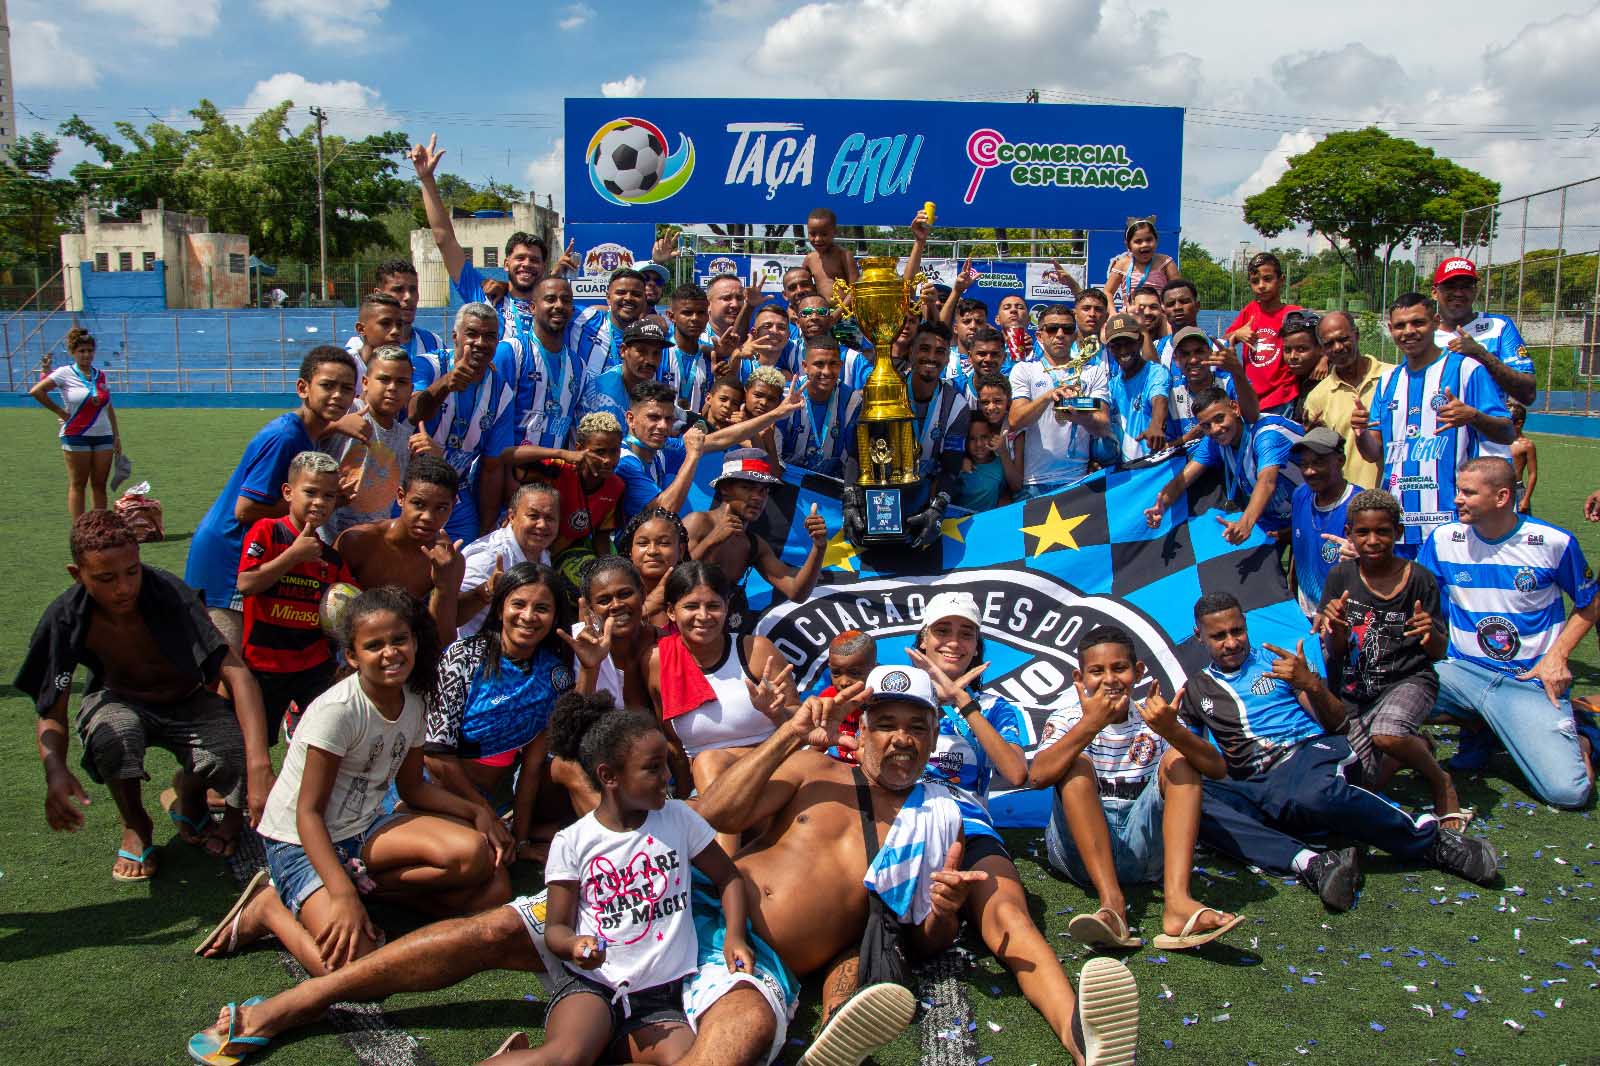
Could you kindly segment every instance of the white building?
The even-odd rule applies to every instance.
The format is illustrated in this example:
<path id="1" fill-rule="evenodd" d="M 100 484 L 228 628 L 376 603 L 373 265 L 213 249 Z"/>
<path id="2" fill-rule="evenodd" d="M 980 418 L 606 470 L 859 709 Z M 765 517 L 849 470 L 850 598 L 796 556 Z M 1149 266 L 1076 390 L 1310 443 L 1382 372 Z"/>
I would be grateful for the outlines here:
<path id="1" fill-rule="evenodd" d="M 497 213 L 491 217 L 456 217 L 452 220 L 455 234 L 469 261 L 481 268 L 502 268 L 506 242 L 514 232 L 526 232 L 542 238 L 550 248 L 552 261 L 560 256 L 560 217 L 553 207 L 535 204 L 531 199 L 513 204 L 509 213 Z M 418 271 L 421 307 L 441 307 L 449 305 L 449 279 L 430 229 L 413 229 L 410 239 L 412 261 Z"/>

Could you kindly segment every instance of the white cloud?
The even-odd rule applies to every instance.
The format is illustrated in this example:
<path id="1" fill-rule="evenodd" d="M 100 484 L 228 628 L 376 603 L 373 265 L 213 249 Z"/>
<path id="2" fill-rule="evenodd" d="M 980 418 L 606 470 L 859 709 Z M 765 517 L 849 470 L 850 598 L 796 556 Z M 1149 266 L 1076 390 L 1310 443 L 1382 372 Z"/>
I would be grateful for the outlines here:
<path id="1" fill-rule="evenodd" d="M 323 46 L 342 46 L 364 43 L 369 32 L 379 24 L 379 18 L 389 5 L 389 0 L 342 0 L 336 5 L 323 0 L 257 0 L 258 8 L 270 18 L 292 21 L 310 43 Z"/>
<path id="2" fill-rule="evenodd" d="M 354 81 L 313 82 L 298 73 L 280 72 L 256 83 L 242 104 L 242 110 L 251 113 L 238 115 L 237 121 L 248 122 L 258 110 L 273 107 L 288 99 L 295 105 L 289 124 L 293 130 L 304 126 L 305 109 L 316 105 L 328 112 L 327 132 L 357 138 L 388 130 L 403 128 L 403 121 L 384 107 L 378 90 Z"/>
<path id="3" fill-rule="evenodd" d="M 64 37 L 60 26 L 50 21 L 32 20 L 15 22 L 12 27 L 11 53 L 13 76 L 17 87 L 27 89 L 72 89 L 93 87 L 98 81 L 98 70 L 93 60 L 77 49 Z"/>
<path id="4" fill-rule="evenodd" d="M 166 46 L 188 38 L 211 36 L 217 27 L 220 14 L 220 0 L 84 0 L 84 6 L 89 12 L 131 18 L 141 34 L 140 42 Z"/>
<path id="5" fill-rule="evenodd" d="M 571 31 L 579 28 L 591 21 L 595 14 L 595 9 L 586 3 L 579 2 L 568 5 L 561 10 L 557 26 L 564 31 Z"/>
<path id="6" fill-rule="evenodd" d="M 547 197 L 553 197 L 557 210 L 564 210 L 564 137 L 557 137 L 546 154 L 536 158 L 527 165 L 524 176 L 536 199 L 542 202 Z"/>
<path id="7" fill-rule="evenodd" d="M 1375 54 L 1363 44 L 1351 43 L 1339 48 L 1310 52 L 1302 52 L 1280 57 L 1271 66 L 1271 77 L 1278 96 L 1315 106 L 1320 114 L 1337 113 L 1343 115 L 1368 112 L 1388 100 L 1412 99 L 1412 85 L 1409 77 L 1395 57 Z"/>
<path id="8" fill-rule="evenodd" d="M 646 79 L 635 74 L 629 74 L 620 80 L 604 82 L 600 87 L 602 96 L 614 98 L 637 97 L 642 95 L 646 84 Z"/>
<path id="9" fill-rule="evenodd" d="M 1280 136 L 1276 145 L 1264 155 L 1254 171 L 1233 189 L 1232 201 L 1242 203 L 1245 198 L 1265 190 L 1276 182 L 1287 170 L 1290 157 L 1309 151 L 1321 139 L 1320 135 L 1303 128 L 1293 133 L 1285 133 Z"/>

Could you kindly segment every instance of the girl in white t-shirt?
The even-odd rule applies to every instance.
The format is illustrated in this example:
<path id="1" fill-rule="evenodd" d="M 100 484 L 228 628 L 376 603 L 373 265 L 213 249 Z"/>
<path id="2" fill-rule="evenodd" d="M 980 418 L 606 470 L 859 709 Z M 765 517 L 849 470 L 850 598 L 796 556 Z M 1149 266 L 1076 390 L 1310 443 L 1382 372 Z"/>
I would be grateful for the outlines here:
<path id="1" fill-rule="evenodd" d="M 730 972 L 754 972 L 755 958 L 746 935 L 747 903 L 743 878 L 714 838 L 712 827 L 686 803 L 669 797 L 669 746 L 657 720 L 648 711 L 616 709 L 609 695 L 570 693 L 559 698 L 550 724 L 552 751 L 581 765 L 601 795 L 600 806 L 555 836 L 545 868 L 548 901 L 545 943 L 550 952 L 568 964 L 552 977 L 553 989 L 546 1015 L 545 1057 L 567 1063 L 622 1061 L 670 1064 L 684 1056 L 694 1040 L 682 1008 L 682 981 L 700 968 L 700 948 L 691 908 L 691 865 L 715 885 L 727 924 L 722 959 Z"/>
<path id="2" fill-rule="evenodd" d="M 510 899 L 507 865 L 512 851 L 510 835 L 493 814 L 422 776 L 423 700 L 436 684 L 438 638 L 426 609 L 403 590 L 392 586 L 364 591 L 349 604 L 343 619 L 342 645 L 354 672 L 313 701 L 301 717 L 259 826 L 269 862 L 196 952 L 209 957 L 222 957 L 263 936 L 275 935 L 314 977 L 332 971 L 375 949 L 382 940 L 361 899 L 371 893 L 437 916 L 474 913 Z M 404 805 L 386 811 L 384 801 L 392 781 Z"/>
<path id="3" fill-rule="evenodd" d="M 85 487 L 90 491 L 94 510 L 107 508 L 107 484 L 115 455 L 121 451 L 119 430 L 105 373 L 93 365 L 97 342 L 88 330 L 75 326 L 68 332 L 65 343 L 73 362 L 48 372 L 29 390 L 30 397 L 55 414 L 60 422 L 59 436 L 69 474 L 68 503 L 70 516 L 74 519 L 85 511 Z M 49 398 L 51 391 L 60 391 L 60 406 Z"/>

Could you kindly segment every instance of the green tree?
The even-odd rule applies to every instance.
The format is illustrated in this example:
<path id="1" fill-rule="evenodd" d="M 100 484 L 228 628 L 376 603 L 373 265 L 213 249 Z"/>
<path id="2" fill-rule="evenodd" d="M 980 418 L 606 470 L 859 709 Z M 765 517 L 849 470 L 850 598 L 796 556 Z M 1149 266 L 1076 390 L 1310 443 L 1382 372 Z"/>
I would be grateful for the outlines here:
<path id="1" fill-rule="evenodd" d="M 436 181 L 444 204 L 454 212 L 509 211 L 514 203 L 525 201 L 527 195 L 510 185 L 492 181 L 479 188 L 455 174 L 437 175 Z M 416 228 L 428 228 L 426 213 L 421 200 L 420 187 L 412 183 L 410 212 Z"/>
<path id="2" fill-rule="evenodd" d="M 1215 259 L 1197 242 L 1183 238 L 1180 242 L 1179 263 L 1182 275 L 1195 283 L 1200 307 L 1208 309 L 1228 308 L 1231 295 L 1237 297 L 1236 293 L 1230 294 L 1230 274 L 1227 267 Z"/>
<path id="3" fill-rule="evenodd" d="M 1397 249 L 1418 243 L 1443 241 L 1457 236 L 1462 210 L 1494 204 L 1499 198 L 1499 184 L 1437 155 L 1430 149 L 1370 127 L 1330 134 L 1305 153 L 1291 157 L 1286 171 L 1273 186 L 1245 200 L 1245 220 L 1264 236 L 1273 237 L 1301 226 L 1328 239 L 1352 275 L 1350 288 L 1377 300 L 1383 270 Z"/>
<path id="4" fill-rule="evenodd" d="M 21 268 L 33 268 L 45 273 L 53 272 L 60 264 L 59 236 L 74 220 L 76 213 L 76 188 L 73 181 L 51 177 L 60 142 L 43 134 L 36 133 L 21 137 L 5 150 L 0 167 L 0 275 Z"/>
<path id="5" fill-rule="evenodd" d="M 241 233 L 249 237 L 253 252 L 265 258 L 293 256 L 314 261 L 318 252 L 315 128 L 309 121 L 296 133 L 287 126 L 293 103 L 286 101 L 243 126 L 234 125 L 212 102 L 203 99 L 190 113 L 199 127 L 187 132 L 157 121 L 140 130 L 122 122 L 116 125 L 117 138 L 103 134 L 75 115 L 60 131 L 82 141 L 100 156 L 100 163 L 81 163 L 72 173 L 95 207 L 121 218 L 136 218 L 139 211 L 162 204 L 169 209 L 205 215 L 213 231 Z M 391 233 L 380 217 L 391 208 L 409 206 L 414 186 L 398 177 L 398 157 L 408 145 L 404 133 L 388 132 L 357 139 L 326 135 L 323 156 L 328 256 L 345 256 L 374 245 L 389 246 Z"/>

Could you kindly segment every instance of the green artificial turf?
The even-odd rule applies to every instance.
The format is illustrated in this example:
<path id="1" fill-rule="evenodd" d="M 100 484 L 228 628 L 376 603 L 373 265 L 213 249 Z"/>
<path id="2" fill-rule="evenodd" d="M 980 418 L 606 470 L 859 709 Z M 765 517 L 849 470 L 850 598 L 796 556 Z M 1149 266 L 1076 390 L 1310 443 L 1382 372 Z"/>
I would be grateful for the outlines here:
<path id="1" fill-rule="evenodd" d="M 1504 888 L 1482 890 L 1429 870 L 1410 870 L 1375 856 L 1359 907 L 1346 915 L 1327 915 L 1307 891 L 1202 854 L 1194 894 L 1208 902 L 1247 913 L 1249 921 L 1223 945 L 1195 958 L 1143 949 L 1127 959 L 1143 991 L 1143 1063 L 1600 1063 L 1592 1017 L 1600 936 L 1594 879 L 1596 824 L 1590 813 L 1559 813 L 1529 800 L 1503 756 L 1487 777 L 1457 780 L 1461 795 L 1505 856 Z M 108 877 L 118 833 L 110 797 L 93 785 L 86 827 L 74 836 L 46 830 L 30 702 L 7 688 L 0 747 L 0 1064 L 145 1064 L 183 1062 L 183 1040 L 213 1019 L 220 1003 L 283 989 L 289 980 L 274 951 L 264 947 L 223 962 L 196 959 L 190 951 L 237 891 L 221 865 L 158 830 L 160 873 L 149 885 L 118 885 Z M 0 676 L 10 680 L 40 610 L 67 581 L 63 465 L 43 412 L 0 410 L 0 435 L 8 442 L 0 630 Z M 190 534 L 251 436 L 271 412 L 127 410 L 120 415 L 128 452 L 166 510 L 167 542 L 146 547 L 146 560 L 181 574 Z M 531 976 L 490 972 L 443 992 L 393 998 L 384 1008 L 439 1064 L 474 1062 L 514 1028 L 538 1029 L 543 1011 L 522 997 L 540 990 Z M 1000 1066 L 1064 1061 L 1052 1035 L 1004 972 L 968 937 L 977 957 L 967 981 L 980 1051 Z M 1596 443 L 1542 436 L 1536 512 L 1578 532 L 1591 559 L 1600 556 L 1600 529 L 1579 519 L 1582 498 L 1600 482 Z M 1039 833 L 1010 833 L 1035 916 L 1075 976 L 1084 956 L 1062 935 L 1069 912 L 1091 905 L 1083 892 L 1046 872 Z M 276 1066 L 352 1063 L 355 1058 L 326 1024 L 282 1040 L 265 1059 Z M 1144 935 L 1159 931 L 1159 893 L 1135 888 L 1129 898 Z M 1579 692 L 1600 691 L 1600 660 L 1590 639 L 1575 661 Z M 878 1057 L 885 1066 L 914 1063 L 921 1052 L 910 1033 Z M 148 807 L 174 767 L 165 752 L 151 752 Z M 1404 803 L 1426 802 L 1408 774 L 1396 786 Z M 811 996 L 793 1030 L 807 1033 L 816 1018 Z M 535 873 L 518 868 L 519 888 L 537 885 Z"/>

